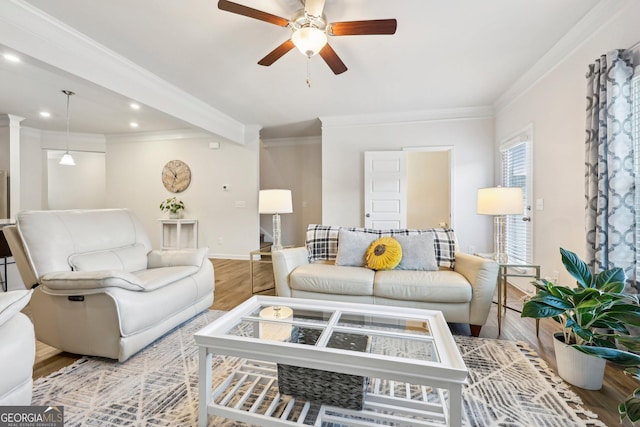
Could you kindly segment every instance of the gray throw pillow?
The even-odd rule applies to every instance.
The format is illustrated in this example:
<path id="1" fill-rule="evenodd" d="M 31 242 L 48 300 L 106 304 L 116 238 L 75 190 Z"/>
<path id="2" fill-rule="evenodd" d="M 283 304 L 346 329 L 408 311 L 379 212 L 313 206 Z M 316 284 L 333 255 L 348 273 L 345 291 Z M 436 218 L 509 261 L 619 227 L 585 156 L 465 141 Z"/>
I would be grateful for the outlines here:
<path id="1" fill-rule="evenodd" d="M 345 229 L 340 229 L 339 232 L 337 257 L 336 255 L 335 265 L 348 266 L 355 266 L 362 267 L 366 265 L 365 256 L 367 249 L 373 241 L 380 237 L 376 234 L 350 231 Z"/>
<path id="2" fill-rule="evenodd" d="M 436 260 L 434 244 L 434 238 L 432 233 L 422 233 L 424 234 L 404 235 L 395 235 L 394 237 L 401 245 L 403 255 L 400 264 L 395 268 L 402 270 L 412 270 L 433 271 L 438 270 L 438 266 Z"/>

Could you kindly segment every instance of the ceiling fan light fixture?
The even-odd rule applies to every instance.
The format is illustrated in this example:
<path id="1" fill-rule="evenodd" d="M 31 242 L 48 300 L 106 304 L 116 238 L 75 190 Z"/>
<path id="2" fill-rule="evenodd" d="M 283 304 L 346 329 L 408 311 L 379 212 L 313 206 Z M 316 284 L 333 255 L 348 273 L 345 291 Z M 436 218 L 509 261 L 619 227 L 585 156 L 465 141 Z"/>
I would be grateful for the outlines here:
<path id="1" fill-rule="evenodd" d="M 309 58 L 319 53 L 322 48 L 327 44 L 327 36 L 325 32 L 312 26 L 307 26 L 296 30 L 292 35 L 291 39 L 294 44 L 303 54 Z"/>

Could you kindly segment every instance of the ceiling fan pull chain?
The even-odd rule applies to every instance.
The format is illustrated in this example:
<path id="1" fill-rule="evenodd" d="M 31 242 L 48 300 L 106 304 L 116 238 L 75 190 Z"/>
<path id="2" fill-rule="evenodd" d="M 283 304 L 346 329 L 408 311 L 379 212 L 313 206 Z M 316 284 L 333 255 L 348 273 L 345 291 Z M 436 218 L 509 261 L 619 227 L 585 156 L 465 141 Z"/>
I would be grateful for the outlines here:
<path id="1" fill-rule="evenodd" d="M 310 66 L 310 57 L 308 57 L 307 60 L 307 77 L 306 82 L 308 87 L 310 88 L 311 86 Z"/>

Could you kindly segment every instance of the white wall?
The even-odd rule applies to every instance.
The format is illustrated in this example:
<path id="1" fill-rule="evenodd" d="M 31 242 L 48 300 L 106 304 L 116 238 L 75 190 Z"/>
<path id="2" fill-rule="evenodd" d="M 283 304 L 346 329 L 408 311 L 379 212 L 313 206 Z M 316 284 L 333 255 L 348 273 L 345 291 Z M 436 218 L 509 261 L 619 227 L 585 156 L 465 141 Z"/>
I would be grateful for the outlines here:
<path id="1" fill-rule="evenodd" d="M 75 166 L 60 165 L 59 163 L 65 151 L 47 150 L 47 200 L 46 209 L 95 209 L 106 208 L 105 153 L 70 151 L 75 161 Z"/>
<path id="2" fill-rule="evenodd" d="M 209 256 L 216 258 L 247 259 L 250 251 L 258 248 L 259 231 L 257 208 L 259 140 L 245 146 L 222 141 L 218 150 L 209 148 L 210 138 L 201 133 L 187 133 L 182 135 L 145 135 L 107 138 L 107 204 L 111 207 L 128 207 L 138 215 L 150 237 L 154 247 L 159 247 L 161 229 L 158 219 L 167 216 L 158 209 L 161 201 L 174 195 L 165 189 L 161 181 L 161 172 L 166 162 L 176 159 L 186 162 L 191 169 L 192 179 L 190 186 L 184 191 L 175 195 L 186 204 L 185 217 L 199 219 L 199 247 L 209 247 Z M 223 185 L 228 186 L 228 191 L 223 191 Z"/>
<path id="3" fill-rule="evenodd" d="M 322 192 L 323 196 L 322 219 L 324 224 L 348 226 L 363 226 L 363 160 L 365 151 L 398 150 L 408 147 L 453 146 L 453 166 L 452 188 L 453 200 L 452 225 L 456 232 L 462 252 L 471 250 L 487 252 L 492 250 L 492 218 L 476 215 L 476 196 L 478 188 L 493 185 L 494 167 L 494 136 L 493 117 L 444 120 L 418 120 L 414 119 L 389 123 L 379 119 L 376 124 L 346 123 L 344 119 L 323 118 L 322 169 Z"/>
<path id="4" fill-rule="evenodd" d="M 543 198 L 544 210 L 533 210 L 534 244 L 534 262 L 542 265 L 542 276 L 552 276 L 555 271 L 560 272 L 560 282 L 571 283 L 571 279 L 562 266 L 559 251 L 560 246 L 572 250 L 582 257 L 585 252 L 584 185 L 586 83 L 585 76 L 588 65 L 602 54 L 617 48 L 627 48 L 640 41 L 640 2 L 629 2 L 625 9 L 570 54 L 554 69 L 522 95 L 498 111 L 496 117 L 496 144 L 529 124 L 533 123 L 533 156 L 534 166 L 533 199 Z"/>
<path id="5" fill-rule="evenodd" d="M 322 218 L 322 206 L 321 181 L 322 167 L 321 160 L 322 150 L 320 136 L 309 138 L 293 138 L 264 140 L 261 145 L 260 156 L 260 189 L 290 189 L 292 193 L 293 213 L 281 215 L 282 243 L 285 245 L 304 246 L 307 224 L 320 223 Z M 261 215 L 260 221 L 261 227 L 270 236 L 272 232 L 272 215 Z"/>

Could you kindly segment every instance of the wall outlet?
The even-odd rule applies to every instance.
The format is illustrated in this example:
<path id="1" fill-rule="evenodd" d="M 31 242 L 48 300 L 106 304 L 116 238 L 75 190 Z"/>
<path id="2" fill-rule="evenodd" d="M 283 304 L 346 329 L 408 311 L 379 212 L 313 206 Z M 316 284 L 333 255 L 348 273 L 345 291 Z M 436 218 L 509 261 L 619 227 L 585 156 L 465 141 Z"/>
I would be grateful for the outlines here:
<path id="1" fill-rule="evenodd" d="M 474 245 L 469 245 L 468 249 L 468 253 L 470 254 L 474 254 L 476 253 L 476 249 Z"/>
<path id="2" fill-rule="evenodd" d="M 219 237 L 218 240 L 218 245 L 223 245 L 224 243 L 224 239 L 221 237 Z"/>

